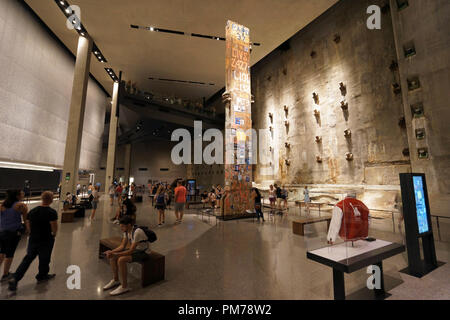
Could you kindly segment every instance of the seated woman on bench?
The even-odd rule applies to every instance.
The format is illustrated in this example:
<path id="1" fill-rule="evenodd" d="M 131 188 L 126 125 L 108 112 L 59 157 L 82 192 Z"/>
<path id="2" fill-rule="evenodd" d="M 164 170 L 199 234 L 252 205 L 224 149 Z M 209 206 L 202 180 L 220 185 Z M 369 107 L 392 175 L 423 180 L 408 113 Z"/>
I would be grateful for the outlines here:
<path id="1" fill-rule="evenodd" d="M 121 204 L 117 210 L 115 217 L 112 218 L 111 221 L 116 224 L 119 224 L 119 221 L 122 217 L 127 216 L 131 217 L 135 222 L 136 220 L 136 207 L 133 203 L 132 200 L 129 199 L 127 195 L 123 195 L 122 198 Z"/>
<path id="2" fill-rule="evenodd" d="M 122 242 L 119 247 L 105 252 L 106 258 L 109 259 L 113 274 L 113 279 L 102 289 L 108 290 L 118 286 L 117 288 L 110 293 L 110 295 L 119 295 L 129 291 L 127 280 L 127 264 L 134 262 L 144 262 L 148 257 L 147 250 L 149 249 L 148 242 L 148 238 L 145 233 L 141 228 L 134 228 L 134 222 L 131 217 L 126 216 L 120 219 L 120 228 L 123 233 L 123 237 Z M 119 281 L 119 273 L 120 271 L 121 281 Z"/>

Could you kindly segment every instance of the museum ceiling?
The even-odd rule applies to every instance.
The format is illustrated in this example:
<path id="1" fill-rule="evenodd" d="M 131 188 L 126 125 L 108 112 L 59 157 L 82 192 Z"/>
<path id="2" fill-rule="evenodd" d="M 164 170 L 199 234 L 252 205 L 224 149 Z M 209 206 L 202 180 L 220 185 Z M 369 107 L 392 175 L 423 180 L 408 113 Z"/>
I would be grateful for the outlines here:
<path id="1" fill-rule="evenodd" d="M 111 67 L 118 74 L 119 69 L 123 71 L 123 79 L 135 82 L 140 90 L 176 96 L 185 99 L 199 99 L 209 97 L 225 86 L 225 41 L 132 28 L 131 25 L 172 30 L 224 38 L 226 21 L 230 19 L 249 27 L 252 41 L 262 45 L 253 47 L 251 61 L 253 65 L 333 5 L 338 0 L 230 0 L 226 1 L 182 0 L 68 0 L 68 4 L 80 6 L 81 12 L 81 22 L 100 49 L 108 62 L 102 63 L 92 58 L 91 73 L 111 95 L 112 89 L 112 80 L 106 72 L 104 67 Z M 75 54 L 78 34 L 66 27 L 66 18 L 54 0 L 24 0 L 71 52 Z M 205 83 L 190 83 L 185 81 Z"/>

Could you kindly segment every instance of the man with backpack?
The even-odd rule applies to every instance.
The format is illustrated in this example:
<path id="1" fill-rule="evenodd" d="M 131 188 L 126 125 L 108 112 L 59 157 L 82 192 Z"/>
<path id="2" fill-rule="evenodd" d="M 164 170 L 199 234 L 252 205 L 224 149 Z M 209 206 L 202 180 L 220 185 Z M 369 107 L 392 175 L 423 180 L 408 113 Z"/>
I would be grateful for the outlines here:
<path id="1" fill-rule="evenodd" d="M 145 227 L 139 227 L 134 225 L 132 218 L 128 216 L 124 216 L 120 221 L 120 228 L 123 233 L 123 238 L 119 247 L 105 252 L 106 258 L 109 259 L 113 274 L 113 279 L 102 289 L 107 290 L 117 287 L 117 288 L 109 293 L 113 296 L 118 295 L 131 291 L 127 282 L 127 264 L 134 262 L 143 262 L 148 258 L 149 242 L 154 242 L 156 239 L 154 232 Z M 119 280 L 119 273 L 120 275 L 121 282 Z"/>

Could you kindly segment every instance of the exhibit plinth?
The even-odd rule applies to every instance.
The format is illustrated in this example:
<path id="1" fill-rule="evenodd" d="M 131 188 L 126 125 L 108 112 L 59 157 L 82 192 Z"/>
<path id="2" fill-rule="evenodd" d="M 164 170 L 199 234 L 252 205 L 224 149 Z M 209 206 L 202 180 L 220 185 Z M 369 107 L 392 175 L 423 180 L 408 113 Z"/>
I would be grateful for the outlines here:
<path id="1" fill-rule="evenodd" d="M 380 279 L 379 278 L 380 287 L 372 289 L 374 293 L 373 298 L 378 300 L 385 299 L 388 295 L 385 291 L 382 261 L 405 251 L 405 246 L 400 244 L 379 240 L 372 241 L 360 240 L 354 241 L 353 245 L 349 242 L 345 242 L 333 246 L 329 246 L 307 252 L 307 258 L 333 268 L 333 276 L 334 300 L 346 300 L 345 292 L 344 273 L 351 273 L 369 266 L 378 266 Z"/>

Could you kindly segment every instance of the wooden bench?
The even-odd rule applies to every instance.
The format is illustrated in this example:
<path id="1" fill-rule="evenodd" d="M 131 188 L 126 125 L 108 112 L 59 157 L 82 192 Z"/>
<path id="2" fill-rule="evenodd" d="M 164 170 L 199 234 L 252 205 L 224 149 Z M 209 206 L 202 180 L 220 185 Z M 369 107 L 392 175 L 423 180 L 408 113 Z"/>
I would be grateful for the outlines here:
<path id="1" fill-rule="evenodd" d="M 329 217 L 321 217 L 301 218 L 293 221 L 292 224 L 293 229 L 293 233 L 299 235 L 304 236 L 304 226 L 308 224 L 312 224 L 314 223 L 326 221 L 327 223 L 327 231 L 329 228 L 331 220 L 331 216 Z"/>
<path id="2" fill-rule="evenodd" d="M 69 209 L 67 210 L 63 210 L 61 214 L 61 223 L 67 223 L 74 222 L 75 214 L 78 211 L 75 209 Z"/>
<path id="3" fill-rule="evenodd" d="M 322 203 L 318 202 L 314 203 L 313 202 L 309 202 L 309 206 L 312 207 L 318 207 L 319 209 L 319 218 L 321 214 L 321 207 L 324 205 L 326 205 L 326 203 Z M 295 201 L 295 204 L 299 207 L 300 211 L 300 217 L 301 215 L 301 209 L 303 203 L 305 207 L 306 206 L 306 202 L 304 201 L 297 201 L 299 200 Z"/>
<path id="4" fill-rule="evenodd" d="M 148 254 L 148 259 L 142 262 L 140 262 L 141 266 L 141 284 L 143 288 L 151 284 L 161 281 L 165 279 L 165 256 L 154 251 Z M 101 259 L 105 257 L 104 252 L 117 248 L 122 242 L 122 237 L 113 237 L 111 238 L 101 239 L 99 246 L 99 258 Z"/>

